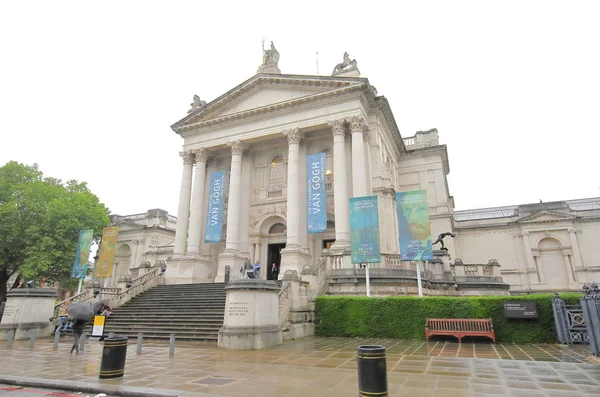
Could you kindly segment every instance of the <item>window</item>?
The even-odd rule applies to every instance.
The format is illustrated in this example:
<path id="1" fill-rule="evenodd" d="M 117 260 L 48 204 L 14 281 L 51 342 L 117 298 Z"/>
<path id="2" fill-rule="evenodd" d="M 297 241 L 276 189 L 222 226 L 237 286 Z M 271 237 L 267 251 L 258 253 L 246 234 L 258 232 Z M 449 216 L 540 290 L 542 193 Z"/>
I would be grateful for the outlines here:
<path id="1" fill-rule="evenodd" d="M 277 155 L 272 158 L 269 179 L 269 189 L 273 190 L 274 189 L 281 189 L 283 185 L 284 179 L 284 174 L 285 168 L 284 170 L 283 156 Z"/>
<path id="2" fill-rule="evenodd" d="M 331 150 L 330 148 L 325 148 L 320 151 L 326 155 L 325 165 L 326 169 L 326 180 L 328 181 L 332 181 L 333 179 L 333 160 Z"/>

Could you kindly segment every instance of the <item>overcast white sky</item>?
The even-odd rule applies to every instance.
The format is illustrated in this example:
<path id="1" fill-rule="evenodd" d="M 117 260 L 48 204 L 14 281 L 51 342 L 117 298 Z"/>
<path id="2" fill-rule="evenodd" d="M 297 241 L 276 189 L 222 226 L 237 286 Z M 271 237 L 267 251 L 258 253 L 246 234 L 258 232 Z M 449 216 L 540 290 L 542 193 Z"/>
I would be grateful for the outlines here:
<path id="1" fill-rule="evenodd" d="M 441 142 L 448 145 L 451 172 L 448 181 L 458 209 L 464 209 L 599 196 L 600 102 L 600 1 L 452 1 L 300 1 L 226 1 L 116 1 L 94 2 L 70 1 L 7 1 L 0 4 L 0 166 L 11 160 L 29 164 L 38 162 L 45 175 L 87 181 L 92 191 L 115 213 L 124 215 L 161 207 L 176 216 L 182 166 L 178 153 L 183 142 L 169 126 L 185 116 L 195 93 L 208 102 L 254 75 L 262 60 L 261 39 L 273 40 L 281 55 L 280 70 L 290 74 L 316 74 L 316 52 L 319 51 L 319 75 L 329 75 L 346 50 L 357 61 L 362 77 L 367 77 L 389 101 L 404 138 L 418 131 L 438 128 Z"/>

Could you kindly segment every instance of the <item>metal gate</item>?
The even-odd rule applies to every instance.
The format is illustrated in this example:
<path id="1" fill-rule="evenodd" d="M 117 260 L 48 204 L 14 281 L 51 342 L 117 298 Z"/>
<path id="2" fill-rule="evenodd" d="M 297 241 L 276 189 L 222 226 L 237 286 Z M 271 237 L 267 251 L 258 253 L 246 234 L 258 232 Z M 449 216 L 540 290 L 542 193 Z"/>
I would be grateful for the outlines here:
<path id="1" fill-rule="evenodd" d="M 589 343 L 589 341 L 584 312 L 581 304 L 577 305 L 567 305 L 558 293 L 554 293 L 553 300 L 553 308 L 555 323 L 557 331 L 557 338 L 560 343 L 568 344 L 579 343 Z"/>

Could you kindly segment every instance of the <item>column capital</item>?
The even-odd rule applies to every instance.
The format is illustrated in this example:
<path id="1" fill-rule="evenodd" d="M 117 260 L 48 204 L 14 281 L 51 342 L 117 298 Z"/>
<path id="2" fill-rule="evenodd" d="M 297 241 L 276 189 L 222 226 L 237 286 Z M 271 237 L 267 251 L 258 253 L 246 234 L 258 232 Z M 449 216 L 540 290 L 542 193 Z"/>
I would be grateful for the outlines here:
<path id="1" fill-rule="evenodd" d="M 231 151 L 232 155 L 239 154 L 241 155 L 246 148 L 246 147 L 243 142 L 244 141 L 238 140 L 234 141 L 232 141 L 227 143 L 227 144 L 231 149 Z"/>
<path id="2" fill-rule="evenodd" d="M 363 116 L 353 116 L 346 119 L 346 121 L 350 128 L 351 132 L 358 131 L 359 131 L 363 132 L 368 131 L 368 124 L 366 120 Z"/>
<path id="3" fill-rule="evenodd" d="M 194 155 L 196 163 L 201 162 L 206 162 L 208 158 L 208 152 L 204 147 L 196 149 L 191 150 L 191 151 Z"/>
<path id="4" fill-rule="evenodd" d="M 292 129 L 283 131 L 283 134 L 287 137 L 289 145 L 294 144 L 299 144 L 302 139 L 303 139 L 303 134 L 300 132 L 299 128 L 294 128 Z"/>
<path id="5" fill-rule="evenodd" d="M 345 134 L 345 120 L 343 119 L 339 119 L 337 120 L 329 121 L 328 120 L 327 125 L 331 128 L 333 136 L 340 135 L 344 136 Z"/>
<path id="6" fill-rule="evenodd" d="M 178 154 L 183 158 L 183 163 L 184 165 L 189 164 L 193 164 L 194 162 L 194 155 L 192 151 L 190 150 L 186 150 L 188 151 L 183 151 Z"/>

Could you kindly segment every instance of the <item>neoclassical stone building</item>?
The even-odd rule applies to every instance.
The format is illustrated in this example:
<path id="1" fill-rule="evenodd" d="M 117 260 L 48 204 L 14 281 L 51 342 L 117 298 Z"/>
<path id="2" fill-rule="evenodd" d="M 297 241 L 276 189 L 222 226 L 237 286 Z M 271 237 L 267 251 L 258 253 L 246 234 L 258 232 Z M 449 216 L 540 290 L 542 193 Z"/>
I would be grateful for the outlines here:
<path id="1" fill-rule="evenodd" d="M 166 282 L 179 283 L 223 281 L 228 267 L 232 278 L 240 277 L 240 268 L 246 259 L 263 264 L 262 278 L 271 278 L 268 264 L 281 263 L 280 278 L 288 269 L 317 284 L 315 292 L 362 293 L 365 272 L 350 263 L 349 198 L 376 195 L 378 202 L 382 263 L 373 266 L 375 293 L 415 294 L 416 290 L 416 264 L 400 262 L 395 192 L 427 189 L 432 236 L 445 232 L 455 232 L 456 238 L 445 240 L 449 255 L 439 251 L 437 260 L 424 264 L 424 285 L 427 294 L 463 294 L 506 293 L 509 287 L 512 293 L 579 289 L 582 283 L 600 279 L 600 249 L 596 242 L 600 236 L 600 199 L 579 200 L 456 212 L 446 177 L 450 171 L 447 147 L 439 144 L 437 130 L 422 131 L 408 137 L 401 136 L 388 101 L 360 74 L 355 61 L 346 56 L 331 76 L 281 74 L 276 63 L 280 55 L 267 57 L 255 75 L 209 103 L 196 96 L 188 115 L 173 125 L 171 129 L 183 138 L 181 186 L 174 243 L 169 246 L 169 230 L 157 244 L 157 260 L 167 261 Z M 307 155 L 324 152 L 326 160 L 327 231 L 316 234 L 307 233 Z M 221 241 L 205 243 L 210 190 L 210 174 L 221 171 L 226 172 Z M 117 254 L 119 263 L 128 261 L 130 269 L 140 268 L 140 257 L 126 254 L 144 238 L 136 237 L 130 239 Z M 174 218 L 167 216 L 167 226 L 174 224 Z M 119 240 L 126 237 L 122 228 Z"/>

